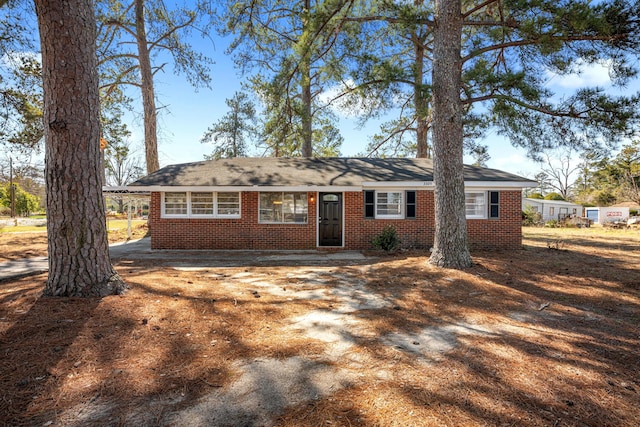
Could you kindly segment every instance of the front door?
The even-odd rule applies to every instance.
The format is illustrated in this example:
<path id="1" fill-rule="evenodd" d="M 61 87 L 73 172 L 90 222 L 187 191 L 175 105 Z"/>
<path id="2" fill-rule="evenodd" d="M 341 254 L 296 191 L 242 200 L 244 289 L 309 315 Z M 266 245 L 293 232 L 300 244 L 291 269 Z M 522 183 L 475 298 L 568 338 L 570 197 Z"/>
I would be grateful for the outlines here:
<path id="1" fill-rule="evenodd" d="M 319 246 L 342 246 L 342 193 L 319 193 Z"/>

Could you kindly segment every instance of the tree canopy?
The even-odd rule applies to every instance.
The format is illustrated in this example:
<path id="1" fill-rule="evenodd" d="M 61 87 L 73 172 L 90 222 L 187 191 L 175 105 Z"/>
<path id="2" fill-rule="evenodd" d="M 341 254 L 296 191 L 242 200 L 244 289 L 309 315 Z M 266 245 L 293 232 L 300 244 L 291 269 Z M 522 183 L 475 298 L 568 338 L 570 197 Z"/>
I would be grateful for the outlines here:
<path id="1" fill-rule="evenodd" d="M 228 50 L 241 71 L 250 75 L 248 87 L 263 101 L 265 119 L 264 128 L 265 142 L 274 156 L 291 155 L 312 156 L 317 145 L 324 147 L 315 153 L 326 152 L 326 147 L 333 146 L 341 139 L 334 137 L 338 131 L 334 124 L 334 119 L 322 97 L 331 84 L 343 76 L 343 51 L 336 39 L 347 40 L 348 30 L 342 19 L 351 7 L 350 2 L 337 2 L 330 0 L 279 1 L 259 0 L 241 0 L 223 4 L 220 14 L 222 23 L 221 34 L 232 35 L 234 39 Z"/>
<path id="2" fill-rule="evenodd" d="M 209 58 L 193 49 L 184 39 L 196 28 L 197 23 L 205 16 L 208 9 L 204 3 L 195 2 L 188 6 L 175 6 L 169 9 L 162 0 L 131 0 L 127 2 L 107 0 L 101 0 L 96 3 L 97 19 L 99 23 L 97 39 L 101 84 L 105 97 L 110 97 L 116 90 L 123 91 L 124 86 L 134 86 L 141 90 L 144 118 L 145 157 L 147 173 L 151 173 L 159 169 L 157 134 L 157 112 L 154 79 L 155 74 L 163 70 L 167 64 L 161 54 L 170 55 L 175 72 L 185 75 L 190 83 L 196 87 L 203 86 L 208 87 L 211 80 L 207 66 L 212 62 Z"/>

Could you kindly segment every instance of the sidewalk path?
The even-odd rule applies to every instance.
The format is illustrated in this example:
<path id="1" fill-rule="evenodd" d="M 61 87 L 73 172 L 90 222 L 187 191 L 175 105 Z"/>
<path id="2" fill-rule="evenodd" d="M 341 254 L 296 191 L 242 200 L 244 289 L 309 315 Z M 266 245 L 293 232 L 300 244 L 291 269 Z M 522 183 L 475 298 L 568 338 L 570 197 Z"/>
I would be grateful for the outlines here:
<path id="1" fill-rule="evenodd" d="M 48 257 L 33 257 L 23 259 L 0 262 L 0 281 L 21 276 L 42 273 L 48 270 Z M 110 255 L 115 258 L 124 258 L 137 252 L 150 251 L 150 238 L 144 238 L 142 239 L 124 243 L 117 243 L 110 246 Z"/>
<path id="2" fill-rule="evenodd" d="M 367 259 L 361 252 L 349 251 L 328 252 L 311 250 L 303 251 L 263 251 L 241 250 L 202 250 L 198 251 L 184 250 L 150 250 L 150 237 L 123 243 L 117 243 L 110 246 L 110 253 L 112 260 L 152 260 L 159 265 L 185 269 L 194 268 L 257 265 L 298 265 L 302 264 L 329 265 L 340 263 L 359 263 Z M 25 275 L 41 273 L 48 270 L 48 257 L 36 257 L 0 263 L 0 281 Z"/>

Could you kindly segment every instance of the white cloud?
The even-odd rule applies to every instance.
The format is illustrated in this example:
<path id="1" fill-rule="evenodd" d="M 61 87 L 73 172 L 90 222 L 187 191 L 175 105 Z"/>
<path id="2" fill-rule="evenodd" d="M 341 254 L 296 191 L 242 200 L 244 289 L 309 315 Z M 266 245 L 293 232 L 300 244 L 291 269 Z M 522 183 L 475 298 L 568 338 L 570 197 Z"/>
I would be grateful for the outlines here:
<path id="1" fill-rule="evenodd" d="M 350 93 L 356 86 L 355 82 L 350 79 L 331 87 L 326 90 L 319 96 L 318 101 L 322 104 L 329 105 L 333 112 L 341 117 L 348 119 L 353 119 L 362 116 L 367 112 L 378 107 L 381 101 L 375 97 L 363 98 L 358 94 Z M 395 99 L 396 104 L 400 102 L 400 99 Z"/>
<path id="2" fill-rule="evenodd" d="M 562 88 L 573 89 L 590 86 L 608 86 L 612 83 L 609 74 L 609 67 L 610 63 L 604 61 L 599 63 L 587 64 L 582 60 L 578 60 L 575 65 L 577 72 L 565 75 L 561 75 L 548 71 L 547 74 L 549 84 Z"/>
<path id="3" fill-rule="evenodd" d="M 28 58 L 33 59 L 40 63 L 42 58 L 40 53 L 32 52 L 28 52 L 12 51 L 6 53 L 0 57 L 0 65 L 4 66 L 11 69 L 17 68 L 20 63 L 22 58 Z"/>

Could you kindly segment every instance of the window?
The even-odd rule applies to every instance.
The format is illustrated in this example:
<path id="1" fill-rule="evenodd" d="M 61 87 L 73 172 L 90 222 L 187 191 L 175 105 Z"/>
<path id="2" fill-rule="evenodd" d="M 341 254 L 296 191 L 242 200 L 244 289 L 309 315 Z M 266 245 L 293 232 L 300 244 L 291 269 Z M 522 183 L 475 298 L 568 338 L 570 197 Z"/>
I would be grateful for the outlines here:
<path id="1" fill-rule="evenodd" d="M 397 192 L 376 192 L 376 218 L 403 218 L 403 192 Z"/>
<path id="2" fill-rule="evenodd" d="M 470 192 L 465 194 L 465 202 L 466 218 L 486 218 L 486 209 L 485 192 Z"/>
<path id="3" fill-rule="evenodd" d="M 196 218 L 200 217 L 215 218 L 239 218 L 241 214 L 240 207 L 240 192 L 167 192 L 163 194 L 162 205 L 162 217 L 189 217 Z"/>
<path id="4" fill-rule="evenodd" d="M 213 215 L 214 201 L 214 193 L 200 192 L 191 193 L 191 211 L 192 215 Z"/>
<path id="5" fill-rule="evenodd" d="M 550 207 L 549 210 L 549 215 L 551 216 L 555 215 L 555 207 Z"/>
<path id="6" fill-rule="evenodd" d="M 261 192 L 259 196 L 259 222 L 264 223 L 307 223 L 308 217 L 308 204 L 306 192 L 294 192 L 290 193 L 284 192 Z"/>
<path id="7" fill-rule="evenodd" d="M 171 192 L 164 194 L 164 213 L 167 215 L 187 215 L 187 192 Z"/>
<path id="8" fill-rule="evenodd" d="M 218 192 L 217 195 L 217 210 L 216 212 L 218 216 L 240 216 L 240 193 L 236 192 Z"/>
<path id="9" fill-rule="evenodd" d="M 416 218 L 416 191 L 384 191 L 364 190 L 364 218 L 393 219 Z"/>

